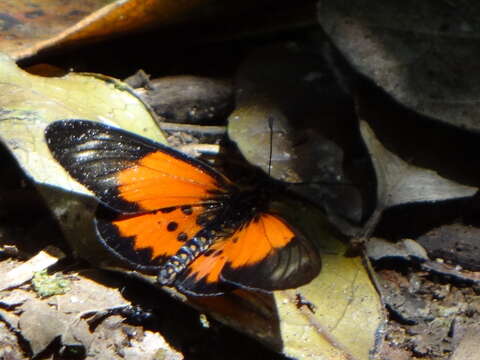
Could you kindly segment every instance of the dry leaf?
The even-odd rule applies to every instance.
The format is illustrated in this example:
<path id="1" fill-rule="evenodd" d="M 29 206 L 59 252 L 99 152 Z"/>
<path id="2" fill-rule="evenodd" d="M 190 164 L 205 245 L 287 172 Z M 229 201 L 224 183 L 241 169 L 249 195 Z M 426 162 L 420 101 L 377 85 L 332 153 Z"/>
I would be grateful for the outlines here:
<path id="1" fill-rule="evenodd" d="M 368 149 L 375 170 L 377 181 L 377 196 L 378 208 L 382 210 L 393 206 L 416 202 L 432 202 L 473 196 L 478 189 L 460 184 L 442 177 L 432 170 L 424 169 L 408 164 L 400 158 L 386 149 L 378 140 L 367 122 L 361 120 L 360 127 L 363 139 Z"/>
<path id="2" fill-rule="evenodd" d="M 65 256 L 59 249 L 52 247 L 47 248 L 49 249 L 43 250 L 27 261 L 5 273 L 3 277 L 0 280 L 0 291 L 1 291 L 18 286 L 34 277 L 34 273 L 45 269 L 54 264 L 59 260 Z"/>
<path id="3" fill-rule="evenodd" d="M 440 258 L 445 260 L 451 264 L 458 265 L 468 270 L 480 271 L 480 249 L 478 240 L 480 235 L 480 231 L 478 228 L 459 224 L 450 224 L 436 228 L 421 236 L 416 240 L 426 248 L 429 254 L 432 259 Z"/>
<path id="4" fill-rule="evenodd" d="M 89 191 L 71 178 L 65 171 L 52 157 L 44 140 L 44 129 L 52 121 L 69 118 L 79 118 L 100 121 L 126 129 L 162 142 L 164 139 L 152 116 L 150 109 L 139 100 L 128 86 L 117 80 L 99 75 L 70 73 L 58 78 L 35 76 L 23 71 L 6 55 L 0 53 L 0 93 L 4 94 L 0 100 L 0 139 L 12 153 L 21 168 L 34 181 L 54 213 L 61 221 L 62 230 L 66 233 L 71 246 L 80 255 L 99 256 L 91 260 L 98 263 L 109 255 L 98 245 L 97 251 L 92 251 L 97 243 L 91 225 L 92 211 L 96 203 L 91 196 Z"/>
<path id="5" fill-rule="evenodd" d="M 323 76 L 323 70 L 315 57 L 299 53 L 289 48 L 287 43 L 264 48 L 253 53 L 240 67 L 236 75 L 236 110 L 229 116 L 228 135 L 238 145 L 241 152 L 249 162 L 259 167 L 275 179 L 293 182 L 307 181 L 316 173 L 322 173 L 322 166 L 328 167 L 322 159 L 308 161 L 300 155 L 304 152 L 307 155 L 312 153 L 314 145 L 310 142 L 305 150 L 295 144 L 300 137 L 299 132 L 305 131 L 307 123 L 311 128 L 316 123 L 323 110 L 319 104 L 318 95 L 314 90 L 315 80 Z M 338 172 L 338 164 L 342 159 L 341 150 L 333 144 L 328 144 L 330 155 L 332 165 Z M 271 162 L 271 169 L 267 168 Z"/>
<path id="6" fill-rule="evenodd" d="M 480 285 L 480 272 L 476 272 L 464 270 L 456 265 L 453 265 L 445 263 L 440 260 L 436 259 L 435 261 L 428 261 L 421 264 L 421 268 L 426 271 L 440 275 L 448 279 L 453 279 L 462 283 L 473 284 L 477 286 Z"/>
<path id="7" fill-rule="evenodd" d="M 366 245 L 366 253 L 369 258 L 375 261 L 386 259 L 402 259 L 406 261 L 425 261 L 429 259 L 426 250 L 414 240 L 410 239 L 404 239 L 398 242 L 394 243 L 378 238 L 370 238 Z"/>
<path id="8" fill-rule="evenodd" d="M 288 205 L 295 210 L 295 215 L 291 214 L 286 217 L 292 223 L 300 223 L 307 235 L 319 244 L 322 260 L 322 269 L 318 277 L 308 284 L 294 290 L 273 292 L 279 319 L 280 330 L 284 354 L 300 359 L 318 358 L 325 359 L 367 359 L 381 342 L 382 331 L 385 325 L 385 316 L 383 307 L 376 290 L 360 257 L 346 256 L 346 246 L 330 233 L 326 220 L 310 208 L 306 207 L 302 210 L 300 206 Z M 302 305 L 301 299 L 314 306 L 314 312 L 308 306 Z"/>
<path id="9" fill-rule="evenodd" d="M 467 331 L 456 348 L 450 359 L 451 360 L 474 360 L 478 358 L 478 345 L 480 340 L 479 331 L 480 330 L 478 326 L 472 325 Z"/>
<path id="10" fill-rule="evenodd" d="M 382 331 L 385 324 L 383 309 L 375 288 L 372 284 L 360 258 L 348 258 L 340 254 L 334 255 L 328 255 L 324 254 L 322 258 L 324 266 L 320 275 L 311 283 L 294 291 L 280 292 L 275 294 L 280 320 L 281 331 L 285 354 L 298 359 L 320 358 L 325 359 L 369 359 L 370 354 L 374 352 L 382 335 Z M 296 293 L 301 294 L 308 302 L 316 305 L 314 314 L 307 306 L 298 306 Z"/>
<path id="11" fill-rule="evenodd" d="M 23 58 L 34 55 L 41 50 L 48 48 L 61 46 L 87 40 L 91 41 L 161 25 L 177 22 L 192 14 L 202 5 L 209 0 L 197 0 L 186 2 L 174 2 L 166 0 L 92 0 L 79 2 L 75 1 L 54 0 L 44 1 L 25 1 L 7 0 L 0 3 L 0 11 L 2 22 L 0 29 L 0 46 L 2 51 L 17 59 Z"/>
<path id="12" fill-rule="evenodd" d="M 29 344 L 34 357 L 42 351 L 55 339 L 63 334 L 67 331 L 69 320 L 69 316 L 63 313 L 59 313 L 49 306 L 46 302 L 33 298 L 25 302 L 21 307 L 22 314 L 20 315 L 18 325 L 18 330 Z"/>
<path id="13" fill-rule="evenodd" d="M 174 76 L 151 80 L 144 89 L 137 89 L 136 91 L 155 111 L 155 113 L 163 117 L 165 121 L 177 123 L 202 124 L 206 124 L 225 119 L 230 112 L 233 105 L 233 91 L 232 86 L 228 81 L 204 77 L 181 75 L 183 76 Z"/>
<path id="14" fill-rule="evenodd" d="M 93 340 L 93 335 L 86 320 L 86 316 L 92 316 L 98 313 L 104 314 L 113 309 L 126 307 L 130 305 L 121 295 L 118 287 L 111 288 L 85 277 L 70 277 L 70 288 L 65 294 L 57 295 L 44 299 L 38 299 L 34 292 L 19 289 L 12 292 L 0 292 L 0 304 L 12 310 L 3 310 L 2 317 L 10 326 L 20 333 L 23 338 L 29 343 L 34 356 L 41 352 L 55 339 L 60 337 L 63 345 L 67 347 L 80 347 L 87 351 Z M 96 271 L 83 274 L 94 278 L 100 276 Z"/>
<path id="15" fill-rule="evenodd" d="M 335 45 L 353 66 L 358 71 L 375 82 L 397 101 L 419 113 L 435 118 L 456 126 L 479 130 L 480 113 L 478 103 L 480 95 L 477 66 L 477 60 L 480 54 L 478 44 L 480 33 L 478 19 L 480 15 L 480 6 L 477 0 L 457 1 L 440 1 L 432 0 L 417 2 L 400 2 L 393 0 L 379 2 L 364 0 L 353 3 L 349 1 L 319 1 L 318 14 L 319 22 Z"/>

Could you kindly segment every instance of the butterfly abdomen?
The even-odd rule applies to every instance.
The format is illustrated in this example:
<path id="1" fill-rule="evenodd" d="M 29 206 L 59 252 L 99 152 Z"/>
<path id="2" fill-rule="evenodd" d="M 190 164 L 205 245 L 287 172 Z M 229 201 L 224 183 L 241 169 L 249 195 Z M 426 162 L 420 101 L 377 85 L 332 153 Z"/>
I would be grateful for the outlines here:
<path id="1" fill-rule="evenodd" d="M 162 285 L 171 285 L 175 281 L 176 275 L 182 272 L 201 254 L 207 251 L 213 242 L 213 234 L 205 230 L 202 230 L 183 245 L 174 256 L 170 257 L 161 267 L 158 273 L 158 282 Z"/>
<path id="2" fill-rule="evenodd" d="M 187 270 L 190 266 L 200 255 L 204 255 L 208 257 L 216 255 L 218 251 L 210 249 L 213 244 L 219 239 L 225 238 L 230 236 L 241 228 L 251 220 L 256 214 L 255 205 L 250 201 L 246 201 L 241 207 L 222 205 L 224 206 L 210 205 L 209 209 L 197 217 L 196 223 L 204 227 L 190 239 L 186 240 L 184 245 L 179 249 L 175 255 L 170 257 L 160 268 L 157 281 L 162 285 L 171 285 L 175 283 L 177 276 Z M 240 195 L 240 193 L 235 193 L 235 195 Z M 219 213 L 219 209 L 224 210 Z M 247 207 L 243 206 L 248 203 Z"/>

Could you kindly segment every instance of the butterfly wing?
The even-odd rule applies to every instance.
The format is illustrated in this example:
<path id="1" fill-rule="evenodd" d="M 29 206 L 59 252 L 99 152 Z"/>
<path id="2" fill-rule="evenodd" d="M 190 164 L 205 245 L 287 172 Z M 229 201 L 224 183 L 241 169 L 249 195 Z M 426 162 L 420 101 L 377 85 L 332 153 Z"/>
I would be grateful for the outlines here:
<path id="1" fill-rule="evenodd" d="M 192 238 L 202 227 L 198 225 L 197 218 L 204 213 L 203 207 L 193 207 L 175 207 L 146 213 L 109 218 L 104 216 L 98 216 L 95 220 L 99 239 L 124 260 L 136 269 L 153 273 L 158 272 L 159 268 L 166 260 L 175 255 L 188 239 Z"/>
<path id="2" fill-rule="evenodd" d="M 218 294 L 225 291 L 224 282 L 254 289 L 269 290 L 277 290 L 297 287 L 313 279 L 320 271 L 321 261 L 317 251 L 310 242 L 297 231 L 293 230 L 283 219 L 276 215 L 266 213 L 253 220 L 230 236 L 217 242 L 205 253 L 200 256 L 190 265 L 189 269 L 178 277 L 175 285 L 185 293 L 196 294 Z"/>
<path id="3" fill-rule="evenodd" d="M 231 183 L 224 177 L 211 168 L 198 161 L 170 148 L 130 133 L 95 122 L 80 120 L 61 120 L 53 123 L 47 127 L 45 134 L 48 145 L 55 159 L 68 171 L 71 176 L 91 190 L 103 204 L 121 214 L 109 218 L 97 217 L 96 222 L 98 235 L 107 247 L 136 268 L 155 271 L 164 260 L 177 252 L 187 239 L 193 236 L 201 229 L 199 216 L 207 212 L 206 207 L 220 197 L 226 194 Z"/>
<path id="4" fill-rule="evenodd" d="M 45 134 L 47 143 L 55 159 L 68 171 L 71 176 L 91 190 L 102 203 L 121 213 L 139 213 L 177 206 L 207 203 L 213 194 L 225 193 L 229 183 L 227 179 L 213 169 L 194 159 L 161 144 L 153 142 L 128 132 L 95 122 L 80 120 L 61 120 L 48 125 Z"/>

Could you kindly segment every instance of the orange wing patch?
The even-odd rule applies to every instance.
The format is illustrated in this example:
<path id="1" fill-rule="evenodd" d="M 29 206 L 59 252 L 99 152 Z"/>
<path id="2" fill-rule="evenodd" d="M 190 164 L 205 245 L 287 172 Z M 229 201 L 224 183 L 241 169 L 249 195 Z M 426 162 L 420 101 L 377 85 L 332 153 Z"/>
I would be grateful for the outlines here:
<path id="1" fill-rule="evenodd" d="M 197 223 L 197 217 L 206 210 L 200 206 L 183 206 L 174 208 L 168 208 L 148 213 L 129 216 L 123 216 L 115 220 L 103 223 L 99 222 L 98 227 L 101 237 L 108 246 L 129 262 L 137 263 L 142 267 L 157 267 L 167 258 L 175 255 L 182 246 L 202 228 Z M 139 256 L 143 252 L 143 256 Z"/>
<path id="2" fill-rule="evenodd" d="M 191 263 L 185 275 L 180 277 L 176 284 L 186 292 L 195 293 L 222 293 L 220 282 L 224 281 L 254 288 L 263 288 L 267 291 L 271 273 L 277 273 L 282 272 L 287 278 L 291 273 L 289 267 L 293 266 L 294 270 L 298 270 L 302 261 L 298 256 L 293 256 L 291 264 L 288 260 L 291 250 L 299 255 L 298 246 L 303 246 L 303 241 L 300 241 L 295 232 L 280 218 L 271 214 L 263 214 L 257 221 L 253 220 L 248 224 L 229 237 L 221 240 L 214 244 L 208 251 L 201 255 Z M 284 287 L 282 282 L 292 285 L 287 279 L 277 275 L 277 283 L 269 285 L 278 288 Z M 296 260 L 301 260 L 297 265 Z M 284 252 L 287 256 L 283 256 Z"/>
<path id="3" fill-rule="evenodd" d="M 230 266 L 234 268 L 245 266 L 250 266 L 264 260 L 268 255 L 276 250 L 284 247 L 295 238 L 295 234 L 281 219 L 276 216 L 268 214 L 264 214 L 260 218 L 258 222 L 253 222 L 239 232 L 239 240 L 235 242 L 234 239 L 224 246 L 224 252 L 229 258 L 231 263 Z"/>
<path id="4" fill-rule="evenodd" d="M 210 191 L 221 190 L 213 177 L 197 165 L 193 165 L 183 159 L 161 151 L 156 151 L 146 155 L 131 166 L 121 171 L 117 175 L 119 197 L 126 201 L 138 204 L 145 211 L 153 210 L 186 204 L 198 204 L 210 196 Z"/>

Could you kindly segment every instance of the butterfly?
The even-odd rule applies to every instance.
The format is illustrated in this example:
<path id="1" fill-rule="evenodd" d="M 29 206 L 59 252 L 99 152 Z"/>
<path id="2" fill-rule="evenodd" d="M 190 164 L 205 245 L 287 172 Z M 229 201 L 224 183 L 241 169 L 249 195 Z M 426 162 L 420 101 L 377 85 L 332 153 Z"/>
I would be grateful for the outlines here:
<path id="1" fill-rule="evenodd" d="M 271 184 L 248 188 L 240 187 L 209 165 L 174 149 L 134 134 L 100 123 L 84 120 L 62 120 L 51 123 L 45 130 L 46 142 L 53 156 L 73 178 L 88 188 L 111 215 L 96 214 L 95 221 L 97 236 L 107 249 L 138 271 L 156 274 L 160 285 L 173 286 L 187 295 L 219 295 L 238 287 L 268 291 L 298 287 L 312 280 L 320 271 L 321 261 L 315 245 L 280 215 L 270 208 L 270 200 L 278 189 Z"/>

